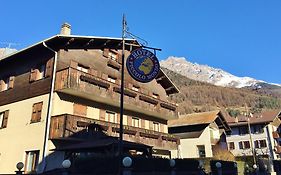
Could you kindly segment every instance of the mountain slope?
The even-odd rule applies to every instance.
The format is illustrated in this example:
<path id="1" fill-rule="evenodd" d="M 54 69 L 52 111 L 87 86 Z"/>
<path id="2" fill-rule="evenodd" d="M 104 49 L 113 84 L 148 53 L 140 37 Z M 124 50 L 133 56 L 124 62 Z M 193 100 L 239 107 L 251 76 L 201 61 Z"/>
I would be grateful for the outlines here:
<path id="1" fill-rule="evenodd" d="M 178 73 L 189 78 L 199 81 L 207 82 L 216 85 L 226 87 L 232 87 L 239 88 L 258 85 L 256 84 L 260 83 L 266 83 L 263 81 L 258 80 L 248 77 L 238 77 L 231 74 L 221 69 L 211 67 L 207 65 L 200 65 L 196 63 L 192 63 L 187 61 L 184 57 L 172 57 L 172 56 L 167 58 L 167 59 L 160 62 L 161 66 L 168 69 Z"/>
<path id="2" fill-rule="evenodd" d="M 221 108 L 229 108 L 234 109 L 244 107 L 245 103 L 251 108 L 252 112 L 259 111 L 263 109 L 272 109 L 281 108 L 281 98 L 274 97 L 264 94 L 259 94 L 259 92 L 251 90 L 251 89 L 223 87 L 213 85 L 213 84 L 203 82 L 190 79 L 184 76 L 167 69 L 163 68 L 163 70 L 170 78 L 180 90 L 180 93 L 170 96 L 171 100 L 179 104 L 179 112 L 183 114 L 184 113 L 189 113 L 203 111 L 207 111 L 216 109 Z"/>

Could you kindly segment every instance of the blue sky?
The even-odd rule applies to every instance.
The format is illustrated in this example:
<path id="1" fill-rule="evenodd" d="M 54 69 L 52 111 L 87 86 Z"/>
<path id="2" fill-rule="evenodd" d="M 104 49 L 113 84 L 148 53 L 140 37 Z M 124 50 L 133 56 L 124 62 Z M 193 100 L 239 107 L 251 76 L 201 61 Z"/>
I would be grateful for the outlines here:
<path id="1" fill-rule="evenodd" d="M 23 1 L 19 0 L 2 0 L 1 4 L 0 17 L 1 21 L 0 34 L 0 42 L 5 42 L 20 43 L 15 48 L 20 49 L 58 33 L 63 22 L 69 22 L 72 26 L 72 33 L 80 35 L 110 36 L 121 37 L 121 26 L 122 14 L 125 13 L 130 32 L 131 32 L 147 40 L 150 46 L 157 47 L 163 49 L 157 55 L 160 60 L 165 59 L 170 56 L 186 57 L 189 61 L 204 64 L 223 69 L 237 76 L 249 76 L 258 79 L 281 84 L 281 12 L 281 1 L 275 0 L 237 0 L 233 1 L 227 0 L 215 0 L 211 1 L 203 0 L 144 0 L 140 1 L 126 0 L 82 0 L 78 1 L 62 0 L 50 0 L 46 1 L 30 0 Z M 0 44 L 0 48 L 6 45 Z"/>

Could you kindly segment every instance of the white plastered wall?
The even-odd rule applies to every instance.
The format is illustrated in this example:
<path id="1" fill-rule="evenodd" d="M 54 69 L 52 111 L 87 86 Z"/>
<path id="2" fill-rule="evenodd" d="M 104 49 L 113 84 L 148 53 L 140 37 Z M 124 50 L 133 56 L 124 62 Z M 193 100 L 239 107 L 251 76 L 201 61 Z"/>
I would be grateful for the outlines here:
<path id="1" fill-rule="evenodd" d="M 32 98 L 9 104 L 0 106 L 0 112 L 7 110 L 9 110 L 9 112 L 7 128 L 0 129 L 0 173 L 13 173 L 16 169 L 16 165 L 19 161 L 25 163 L 25 157 L 26 151 L 39 150 L 40 152 L 39 163 L 42 159 L 42 153 L 44 138 L 45 123 L 46 119 L 48 102 L 48 94 L 39 96 Z M 33 104 L 43 101 L 42 113 L 41 117 L 41 121 L 36 123 L 30 123 L 31 119 L 32 111 Z"/>

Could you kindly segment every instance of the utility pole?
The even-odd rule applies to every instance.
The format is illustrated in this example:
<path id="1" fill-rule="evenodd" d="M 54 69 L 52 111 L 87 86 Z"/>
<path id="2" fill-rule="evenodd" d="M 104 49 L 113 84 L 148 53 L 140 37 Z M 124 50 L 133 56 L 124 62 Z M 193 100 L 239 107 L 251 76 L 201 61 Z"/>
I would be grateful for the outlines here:
<path id="1" fill-rule="evenodd" d="M 122 55 L 121 72 L 121 85 L 120 102 L 120 121 L 119 138 L 118 150 L 119 160 L 119 174 L 121 174 L 122 170 L 121 172 L 123 153 L 123 121 L 124 103 L 124 71 L 125 53 L 125 39 L 126 25 L 126 21 L 125 16 L 123 13 L 122 28 Z"/>

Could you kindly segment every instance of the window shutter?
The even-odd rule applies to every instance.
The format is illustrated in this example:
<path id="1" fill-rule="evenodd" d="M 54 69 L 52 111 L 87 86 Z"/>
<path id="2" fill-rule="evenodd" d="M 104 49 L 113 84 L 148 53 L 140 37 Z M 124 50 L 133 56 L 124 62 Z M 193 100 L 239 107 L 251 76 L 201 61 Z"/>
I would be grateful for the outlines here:
<path id="1" fill-rule="evenodd" d="M 144 128 L 145 130 L 145 119 L 141 119 L 141 128 Z"/>
<path id="2" fill-rule="evenodd" d="M 87 114 L 87 106 L 80 104 L 74 103 L 73 107 L 73 111 L 74 115 L 86 116 Z"/>
<path id="3" fill-rule="evenodd" d="M 45 77 L 50 77 L 52 75 L 53 63 L 53 59 L 49 59 L 46 64 L 46 70 Z"/>
<path id="4" fill-rule="evenodd" d="M 12 75 L 9 79 L 9 85 L 8 89 L 12 89 L 14 86 L 14 81 L 15 77 L 13 76 Z"/>
<path id="5" fill-rule="evenodd" d="M 103 56 L 107 58 L 109 57 L 109 49 L 108 48 L 104 48 L 103 52 Z"/>
<path id="6" fill-rule="evenodd" d="M 40 122 L 41 118 L 42 110 L 43 102 L 39 102 L 41 103 L 37 103 L 33 104 L 32 113 L 31 119 L 31 123 Z"/>
<path id="7" fill-rule="evenodd" d="M 5 82 L 2 80 L 0 80 L 0 91 L 4 90 L 4 88 Z"/>
<path id="8" fill-rule="evenodd" d="M 38 73 L 39 75 L 39 70 L 37 69 L 31 69 L 30 78 L 30 82 L 36 81 L 37 79 Z"/>
<path id="9" fill-rule="evenodd" d="M 78 62 L 71 60 L 70 63 L 70 67 L 76 69 L 77 69 L 78 65 Z"/>
<path id="10" fill-rule="evenodd" d="M 41 102 L 37 104 L 37 109 L 36 122 L 42 121 L 41 120 L 41 116 L 42 112 L 43 102 Z"/>
<path id="11" fill-rule="evenodd" d="M 97 70 L 96 70 L 92 68 L 90 68 L 90 74 L 96 76 L 98 76 Z"/>
<path id="12" fill-rule="evenodd" d="M 122 55 L 118 53 L 117 53 L 116 57 L 117 55 L 117 62 L 121 64 L 122 64 Z"/>
<path id="13" fill-rule="evenodd" d="M 8 119 L 9 114 L 9 110 L 8 110 L 4 112 L 4 115 L 2 127 L 5 128 L 7 127 Z"/>
<path id="14" fill-rule="evenodd" d="M 127 121 L 128 125 L 128 126 L 132 126 L 132 117 L 131 116 L 127 116 L 128 122 Z"/>
<path id="15" fill-rule="evenodd" d="M 105 115 L 106 111 L 102 109 L 100 109 L 100 115 L 99 116 L 100 120 L 105 121 Z"/>
<path id="16" fill-rule="evenodd" d="M 149 129 L 152 130 L 153 130 L 153 122 L 151 121 L 149 121 Z"/>
<path id="17" fill-rule="evenodd" d="M 102 73 L 102 79 L 103 79 L 107 80 L 108 76 L 107 74 Z"/>

